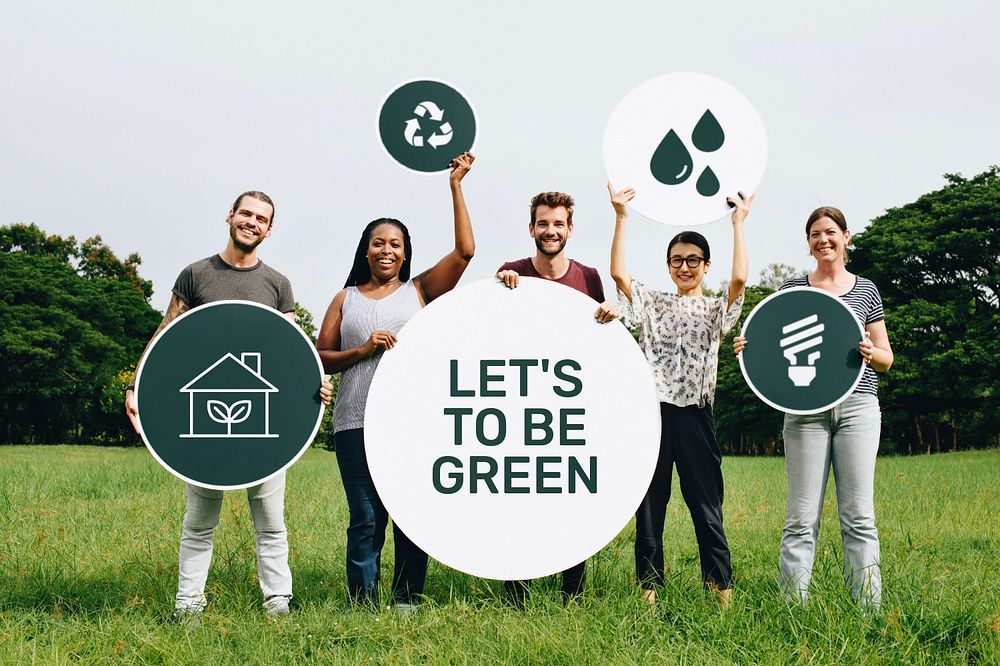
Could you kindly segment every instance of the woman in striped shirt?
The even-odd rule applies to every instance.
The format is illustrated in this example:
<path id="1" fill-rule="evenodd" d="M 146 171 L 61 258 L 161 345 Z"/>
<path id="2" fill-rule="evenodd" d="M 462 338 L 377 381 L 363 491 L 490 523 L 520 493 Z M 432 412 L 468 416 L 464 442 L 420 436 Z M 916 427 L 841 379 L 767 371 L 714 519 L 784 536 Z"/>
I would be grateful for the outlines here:
<path id="1" fill-rule="evenodd" d="M 875 372 L 886 372 L 893 363 L 893 355 L 887 332 L 881 298 L 875 284 L 846 270 L 847 250 L 851 237 L 843 212 L 830 206 L 815 209 L 806 221 L 806 240 L 817 267 L 811 274 L 787 281 L 781 288 L 809 286 L 834 294 L 846 303 L 866 330 L 858 348 L 866 367 L 860 383 L 847 399 L 827 411 L 810 415 L 785 414 L 783 434 L 788 475 L 788 503 L 779 556 L 779 584 L 788 598 L 805 602 L 810 581 L 827 479 L 832 465 L 835 478 L 845 564 L 845 577 L 855 599 L 866 606 L 877 610 L 881 601 L 880 551 L 874 513 L 873 490 L 875 464 L 879 443 L 881 421 Z M 734 348 L 738 354 L 746 345 L 745 338 L 737 337 Z"/>

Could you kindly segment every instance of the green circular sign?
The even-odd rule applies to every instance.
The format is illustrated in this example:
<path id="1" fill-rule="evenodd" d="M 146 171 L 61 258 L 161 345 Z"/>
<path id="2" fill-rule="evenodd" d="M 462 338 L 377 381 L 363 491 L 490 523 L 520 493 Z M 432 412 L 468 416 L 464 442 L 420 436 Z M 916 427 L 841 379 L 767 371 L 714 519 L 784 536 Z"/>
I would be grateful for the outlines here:
<path id="1" fill-rule="evenodd" d="M 793 414 L 814 414 L 831 408 L 847 398 L 859 383 L 865 369 L 858 347 L 863 335 L 862 326 L 851 310 L 842 300 L 822 290 L 810 287 L 795 287 L 777 292 L 764 299 L 752 310 L 743 327 L 741 335 L 747 339 L 747 345 L 738 358 L 746 382 L 759 398 L 776 409 Z"/>
<path id="2" fill-rule="evenodd" d="M 392 159 L 402 167 L 420 173 L 436 173 L 448 170 L 451 160 L 474 147 L 477 130 L 476 113 L 468 101 L 454 86 L 441 81 L 424 79 L 406 82 L 396 87 L 380 105 L 377 127 L 381 144 Z"/>
<path id="3" fill-rule="evenodd" d="M 174 475 L 197 486 L 226 490 L 257 485 L 291 466 L 309 446 L 318 430 L 323 411 L 318 394 L 323 375 L 320 360 L 312 343 L 296 324 L 272 308 L 246 301 L 218 301 L 190 310 L 169 324 L 153 341 L 137 370 L 135 391 L 140 435 L 155 458 Z"/>

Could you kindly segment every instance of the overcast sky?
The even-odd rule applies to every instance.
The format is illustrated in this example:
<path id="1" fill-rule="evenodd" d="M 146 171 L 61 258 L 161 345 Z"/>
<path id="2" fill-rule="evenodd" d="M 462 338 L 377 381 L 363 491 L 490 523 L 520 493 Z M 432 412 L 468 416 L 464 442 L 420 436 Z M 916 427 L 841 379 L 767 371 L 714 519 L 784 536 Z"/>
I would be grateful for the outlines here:
<path id="1" fill-rule="evenodd" d="M 755 104 L 768 129 L 769 162 L 746 228 L 752 280 L 773 261 L 809 268 L 802 225 L 811 209 L 824 203 L 841 207 L 856 232 L 876 215 L 942 186 L 945 171 L 973 175 L 1000 161 L 1000 52 L 995 44 L 1000 11 L 995 3 L 714 3 L 506 2 L 502 3 L 130 2 L 4 2 L 0 8 L 0 224 L 34 222 L 47 232 L 84 238 L 98 233 L 120 258 L 139 251 L 142 275 L 154 282 L 153 306 L 164 309 L 174 279 L 184 265 L 223 249 L 228 236 L 224 218 L 236 193 L 258 188 L 272 195 L 277 206 L 275 230 L 258 255 L 291 279 L 297 299 L 319 318 L 346 278 L 361 229 L 375 217 L 398 217 L 409 225 L 414 239 L 414 272 L 425 269 L 450 249 L 452 224 L 447 175 L 418 176 L 390 162 L 376 140 L 377 105 L 398 82 L 423 77 L 449 80 L 476 106 L 480 126 L 475 167 L 464 182 L 479 249 L 463 281 L 488 277 L 504 261 L 534 254 L 527 232 L 528 199 L 541 190 L 565 190 L 576 197 L 575 232 L 567 248 L 570 256 L 600 269 L 609 293 L 608 256 L 613 223 L 601 157 L 601 139 L 608 116 L 625 93 L 648 78 L 672 71 L 700 71 L 733 83 Z M 678 229 L 633 216 L 627 254 L 632 275 L 662 289 L 671 286 L 664 265 L 666 242 Z M 708 283 L 715 288 L 731 268 L 731 225 L 726 221 L 699 228 L 711 241 L 714 260 Z"/>

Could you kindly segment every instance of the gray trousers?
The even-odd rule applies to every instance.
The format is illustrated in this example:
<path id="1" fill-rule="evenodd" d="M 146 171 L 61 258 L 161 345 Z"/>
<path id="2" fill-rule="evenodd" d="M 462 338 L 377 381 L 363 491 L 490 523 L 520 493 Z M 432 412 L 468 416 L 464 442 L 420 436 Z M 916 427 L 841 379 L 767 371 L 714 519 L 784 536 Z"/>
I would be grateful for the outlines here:
<path id="1" fill-rule="evenodd" d="M 201 610 L 206 603 L 204 590 L 212 557 L 214 531 L 218 523 L 223 500 L 223 491 L 186 484 L 187 504 L 180 543 L 178 588 L 175 607 Z M 247 497 L 255 533 L 259 581 L 265 600 L 277 596 L 292 597 L 292 578 L 288 563 L 288 543 L 283 514 L 284 508 L 285 472 L 263 483 L 247 489 Z"/>
<path id="2" fill-rule="evenodd" d="M 876 395 L 854 392 L 840 405 L 818 414 L 804 416 L 786 414 L 783 429 L 788 486 L 787 514 L 781 541 L 779 560 L 779 585 L 788 598 L 805 602 L 810 582 L 827 480 L 832 466 L 835 480 L 845 566 L 845 577 L 855 599 L 877 609 L 881 600 L 880 548 L 875 521 L 873 494 L 874 472 L 881 425 L 879 404 Z"/>

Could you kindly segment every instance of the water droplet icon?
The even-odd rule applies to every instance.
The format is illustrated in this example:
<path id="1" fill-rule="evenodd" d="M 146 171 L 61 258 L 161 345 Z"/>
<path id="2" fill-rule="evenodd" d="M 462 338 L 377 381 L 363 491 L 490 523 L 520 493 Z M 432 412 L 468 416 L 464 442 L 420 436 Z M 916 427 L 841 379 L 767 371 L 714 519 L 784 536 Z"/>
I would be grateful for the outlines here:
<path id="1" fill-rule="evenodd" d="M 712 152 L 719 149 L 723 145 L 725 138 L 724 131 L 714 115 L 710 110 L 706 110 L 696 125 L 692 133 L 692 142 L 697 149 L 704 152 Z"/>
<path id="2" fill-rule="evenodd" d="M 657 147 L 652 156 L 650 163 L 650 170 L 656 180 L 667 185 L 674 185 L 682 183 L 689 178 L 693 169 L 693 162 L 689 152 L 675 131 L 671 129 Z"/>
<path id="3" fill-rule="evenodd" d="M 720 189 L 720 182 L 710 167 L 706 166 L 699 177 L 696 183 L 696 190 L 703 196 L 710 197 L 718 193 Z"/>

